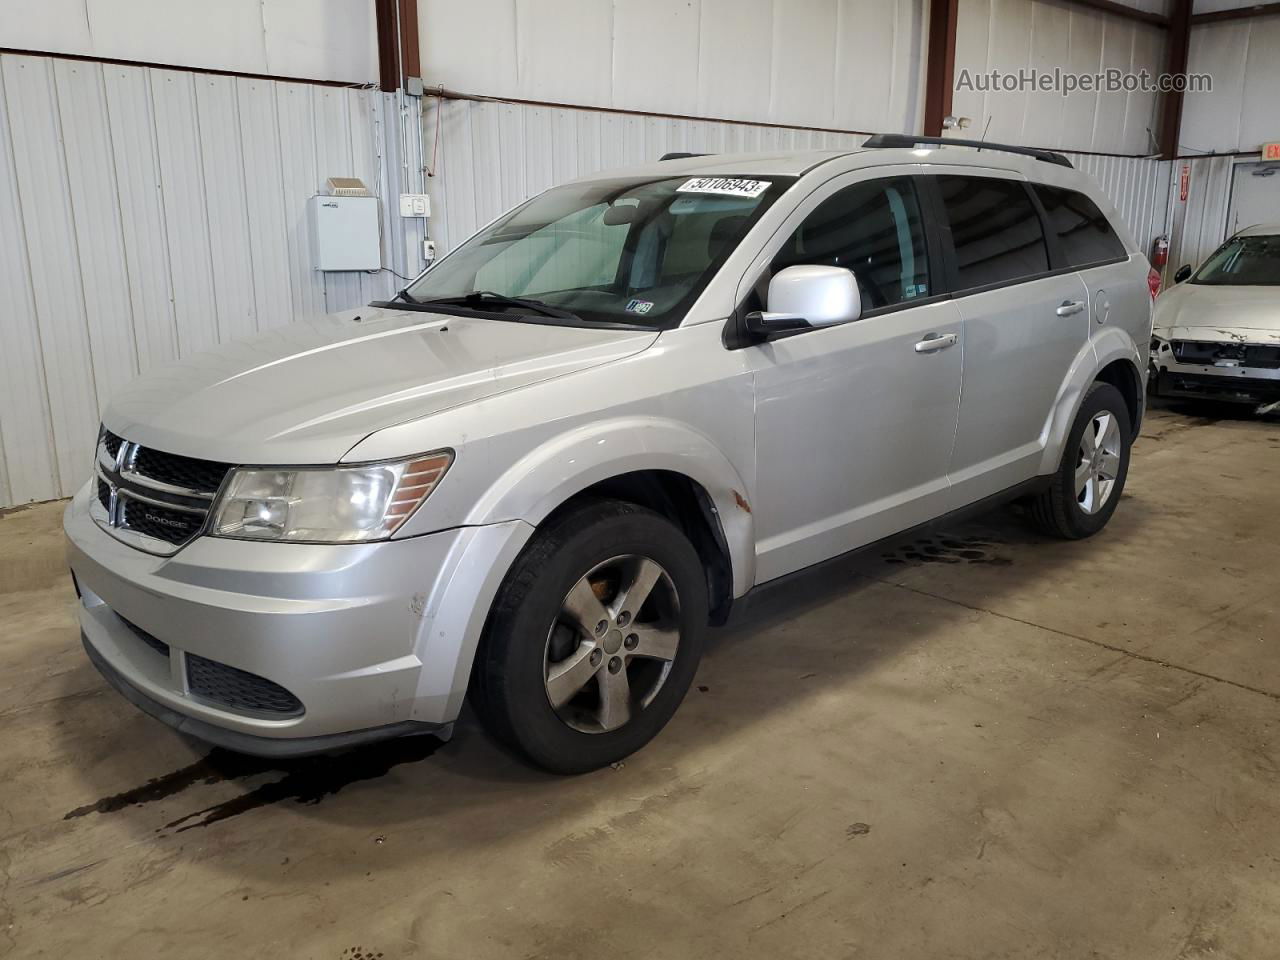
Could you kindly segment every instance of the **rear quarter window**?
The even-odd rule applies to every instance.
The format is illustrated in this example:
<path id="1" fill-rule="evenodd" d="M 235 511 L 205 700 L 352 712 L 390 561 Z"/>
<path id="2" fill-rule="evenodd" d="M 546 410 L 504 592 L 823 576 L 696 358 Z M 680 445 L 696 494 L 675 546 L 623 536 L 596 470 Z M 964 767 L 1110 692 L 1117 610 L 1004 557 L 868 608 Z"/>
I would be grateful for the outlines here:
<path id="1" fill-rule="evenodd" d="M 1081 192 L 1037 184 L 1033 188 L 1045 211 L 1050 232 L 1056 237 L 1058 246 L 1066 265 L 1077 268 L 1124 259 L 1128 254 L 1122 242 L 1104 215 L 1089 197 Z"/>

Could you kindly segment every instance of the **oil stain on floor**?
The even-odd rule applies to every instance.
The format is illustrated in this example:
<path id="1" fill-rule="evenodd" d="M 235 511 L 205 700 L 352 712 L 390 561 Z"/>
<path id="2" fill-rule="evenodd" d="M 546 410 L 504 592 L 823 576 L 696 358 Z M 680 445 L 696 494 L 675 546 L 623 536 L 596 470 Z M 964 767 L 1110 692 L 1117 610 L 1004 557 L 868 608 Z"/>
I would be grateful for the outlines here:
<path id="1" fill-rule="evenodd" d="M 167 799 L 196 785 L 240 780 L 276 772 L 283 775 L 227 800 L 194 811 L 158 827 L 156 833 L 179 832 L 210 825 L 275 803 L 291 800 L 303 804 L 316 804 L 353 783 L 379 778 L 398 765 L 426 760 L 444 744 L 438 737 L 424 735 L 387 741 L 333 756 L 321 756 L 284 761 L 254 758 L 215 748 L 201 760 L 136 787 L 69 811 L 62 819 L 69 820 L 93 814 L 106 814 Z"/>
<path id="2" fill-rule="evenodd" d="M 1000 542 L 990 537 L 968 537 L 941 535 L 935 537 L 923 537 L 897 546 L 894 550 L 882 554 L 881 559 L 888 564 L 955 563 L 985 564 L 997 566 L 1011 565 L 1011 560 L 998 554 L 995 549 Z"/>

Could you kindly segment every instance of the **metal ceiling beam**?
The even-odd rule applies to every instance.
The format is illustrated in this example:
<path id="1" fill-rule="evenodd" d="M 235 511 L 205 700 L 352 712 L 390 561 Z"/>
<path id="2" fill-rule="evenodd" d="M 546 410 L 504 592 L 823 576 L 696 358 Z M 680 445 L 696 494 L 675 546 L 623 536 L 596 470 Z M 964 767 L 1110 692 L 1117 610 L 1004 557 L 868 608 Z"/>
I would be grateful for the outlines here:
<path id="1" fill-rule="evenodd" d="M 1194 14 L 1191 18 L 1192 26 L 1198 26 L 1211 23 L 1244 19 L 1274 15 L 1280 15 L 1280 3 L 1273 2 L 1201 14 Z"/>
<path id="2" fill-rule="evenodd" d="M 1119 3 L 1114 0 L 1062 0 L 1068 5 L 1089 8 L 1131 20 L 1141 22 L 1161 28 L 1168 28 L 1171 18 L 1162 15 L 1145 11 Z"/>
<path id="3" fill-rule="evenodd" d="M 958 0 L 930 0 L 929 34 L 927 44 L 927 59 L 926 94 L 924 118 L 924 136 L 942 136 L 944 119 L 952 113 L 954 86 L 956 35 L 958 15 Z"/>

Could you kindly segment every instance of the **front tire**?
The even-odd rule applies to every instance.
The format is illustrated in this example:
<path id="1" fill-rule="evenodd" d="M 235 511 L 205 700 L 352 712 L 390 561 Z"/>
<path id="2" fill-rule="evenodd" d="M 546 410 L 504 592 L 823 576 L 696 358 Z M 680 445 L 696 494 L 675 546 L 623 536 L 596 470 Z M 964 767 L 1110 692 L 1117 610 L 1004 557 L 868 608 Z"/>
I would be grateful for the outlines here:
<path id="1" fill-rule="evenodd" d="M 539 766 L 556 773 L 583 773 L 620 760 L 644 746 L 669 720 L 689 689 L 700 658 L 708 613 L 706 579 L 696 550 L 676 526 L 654 511 L 620 501 L 593 501 L 570 508 L 539 529 L 507 575 L 492 609 L 473 673 L 470 697 L 487 729 Z"/>
<path id="2" fill-rule="evenodd" d="M 1066 443 L 1061 463 L 1048 488 L 1031 501 L 1031 516 L 1036 526 L 1045 533 L 1066 539 L 1082 539 L 1096 534 L 1107 524 L 1121 497 L 1127 476 L 1131 442 L 1130 414 L 1124 398 L 1117 388 L 1107 383 L 1095 382 L 1087 391 Z"/>

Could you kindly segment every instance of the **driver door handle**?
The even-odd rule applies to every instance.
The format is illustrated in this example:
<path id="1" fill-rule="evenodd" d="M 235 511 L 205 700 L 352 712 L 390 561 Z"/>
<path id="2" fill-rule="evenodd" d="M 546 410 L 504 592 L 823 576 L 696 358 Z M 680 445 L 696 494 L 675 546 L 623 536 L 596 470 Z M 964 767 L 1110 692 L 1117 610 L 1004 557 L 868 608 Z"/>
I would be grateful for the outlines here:
<path id="1" fill-rule="evenodd" d="M 1084 301 L 1080 300 L 1065 300 L 1056 310 L 1057 316 L 1064 317 L 1073 315 L 1082 311 L 1085 306 Z"/>
<path id="2" fill-rule="evenodd" d="M 959 339 L 955 333 L 949 334 L 930 334 L 913 346 L 916 353 L 927 353 L 939 351 L 955 345 Z"/>

